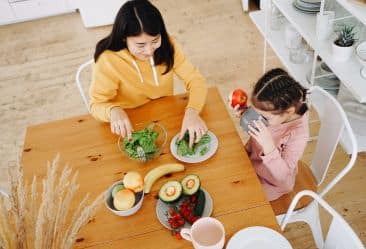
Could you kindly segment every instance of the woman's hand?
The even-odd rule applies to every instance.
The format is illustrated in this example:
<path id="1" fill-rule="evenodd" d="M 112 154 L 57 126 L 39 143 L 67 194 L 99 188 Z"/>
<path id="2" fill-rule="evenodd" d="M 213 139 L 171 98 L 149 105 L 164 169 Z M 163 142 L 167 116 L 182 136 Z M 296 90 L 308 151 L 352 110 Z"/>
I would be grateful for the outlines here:
<path id="1" fill-rule="evenodd" d="M 182 126 L 179 137 L 179 141 L 180 140 L 184 137 L 185 132 L 188 130 L 189 134 L 189 147 L 191 148 L 193 144 L 198 142 L 204 134 L 206 134 L 208 129 L 205 123 L 201 118 L 199 115 L 198 111 L 192 108 L 187 108 L 183 119 Z"/>
<path id="2" fill-rule="evenodd" d="M 119 135 L 123 137 L 127 136 L 128 140 L 132 138 L 132 133 L 133 129 L 127 114 L 126 113 L 121 107 L 113 107 L 110 112 L 110 120 L 111 118 L 110 124 L 112 133 Z"/>
<path id="3" fill-rule="evenodd" d="M 255 126 L 249 125 L 249 135 L 254 138 L 257 142 L 259 144 L 260 144 L 263 150 L 264 155 L 266 155 L 272 152 L 276 148 L 274 144 L 272 136 L 267 126 L 260 120 L 257 120 L 253 122 Z"/>

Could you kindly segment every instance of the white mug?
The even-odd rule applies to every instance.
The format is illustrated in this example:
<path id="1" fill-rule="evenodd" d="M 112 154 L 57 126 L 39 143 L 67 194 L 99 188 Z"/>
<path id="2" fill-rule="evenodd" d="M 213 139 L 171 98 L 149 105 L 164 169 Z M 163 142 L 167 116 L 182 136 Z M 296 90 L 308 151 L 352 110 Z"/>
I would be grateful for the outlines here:
<path id="1" fill-rule="evenodd" d="M 335 12 L 333 11 L 324 11 L 322 16 L 319 11 L 319 13 L 317 13 L 317 36 L 319 40 L 325 40 L 332 34 L 333 30 L 333 21 L 335 17 Z"/>
<path id="2" fill-rule="evenodd" d="M 223 224 L 215 218 L 208 217 L 204 217 L 199 219 L 194 223 L 190 229 L 186 228 L 181 229 L 180 233 L 183 238 L 187 240 L 192 242 L 194 249 L 222 249 L 224 245 L 225 239 L 225 232 Z"/>

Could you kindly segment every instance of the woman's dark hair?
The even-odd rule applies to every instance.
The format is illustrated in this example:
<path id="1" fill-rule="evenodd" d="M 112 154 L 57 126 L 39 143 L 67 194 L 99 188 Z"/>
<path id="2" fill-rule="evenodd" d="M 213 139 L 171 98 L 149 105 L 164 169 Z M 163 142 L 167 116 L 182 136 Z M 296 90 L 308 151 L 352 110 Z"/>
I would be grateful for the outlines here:
<path id="1" fill-rule="evenodd" d="M 286 72 L 283 69 L 277 68 L 269 71 L 260 78 L 256 84 L 253 91 L 252 98 L 252 102 L 255 107 L 261 110 L 265 111 L 269 111 L 273 113 L 280 114 L 284 113 L 287 109 L 291 107 L 295 107 L 295 112 L 300 115 L 302 115 L 309 109 L 306 103 L 307 89 L 303 87 Z"/>
<path id="2" fill-rule="evenodd" d="M 156 65 L 164 64 L 166 67 L 164 74 L 168 72 L 172 69 L 174 62 L 174 49 L 169 39 L 163 19 L 158 9 L 147 0 L 131 0 L 123 4 L 116 17 L 114 23 L 111 33 L 106 37 L 98 42 L 94 55 L 95 63 L 101 54 L 106 50 L 118 51 L 127 48 L 126 42 L 126 38 L 130 36 L 137 36 L 143 33 L 153 36 L 161 35 L 161 45 L 154 53 L 154 60 Z"/>

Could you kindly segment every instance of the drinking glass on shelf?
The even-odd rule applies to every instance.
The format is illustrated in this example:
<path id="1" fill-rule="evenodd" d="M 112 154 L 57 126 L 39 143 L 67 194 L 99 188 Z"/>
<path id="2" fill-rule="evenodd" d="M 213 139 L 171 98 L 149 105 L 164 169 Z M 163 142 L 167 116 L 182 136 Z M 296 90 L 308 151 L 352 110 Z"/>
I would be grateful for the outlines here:
<path id="1" fill-rule="evenodd" d="M 291 49 L 295 49 L 301 46 L 302 41 L 302 37 L 293 26 L 289 23 L 288 23 L 285 28 L 285 44 L 287 48 Z"/>
<path id="2" fill-rule="evenodd" d="M 306 62 L 308 55 L 307 51 L 306 50 L 302 41 L 302 37 L 293 26 L 289 23 L 288 23 L 285 28 L 285 44 L 288 49 L 289 49 L 289 58 L 292 63 L 297 64 L 301 64 Z"/>
<path id="3" fill-rule="evenodd" d="M 303 44 L 301 43 L 297 48 L 293 48 L 289 49 L 289 58 L 292 63 L 297 64 L 302 64 L 307 62 L 309 56 Z"/>
<path id="4" fill-rule="evenodd" d="M 282 14 L 276 7 L 277 6 L 272 5 L 271 7 L 270 14 L 270 28 L 273 30 L 280 30 L 284 18 Z"/>

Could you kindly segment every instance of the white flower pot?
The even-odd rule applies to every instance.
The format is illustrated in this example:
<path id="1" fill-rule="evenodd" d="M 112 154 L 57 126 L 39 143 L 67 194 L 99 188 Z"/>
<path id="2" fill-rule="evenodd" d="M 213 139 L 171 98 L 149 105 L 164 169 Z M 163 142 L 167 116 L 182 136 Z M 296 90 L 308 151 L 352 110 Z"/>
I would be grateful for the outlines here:
<path id="1" fill-rule="evenodd" d="M 333 52 L 333 56 L 334 60 L 339 61 L 346 61 L 352 56 L 353 50 L 353 46 L 346 47 L 342 47 L 337 45 L 333 42 L 332 47 Z"/>

